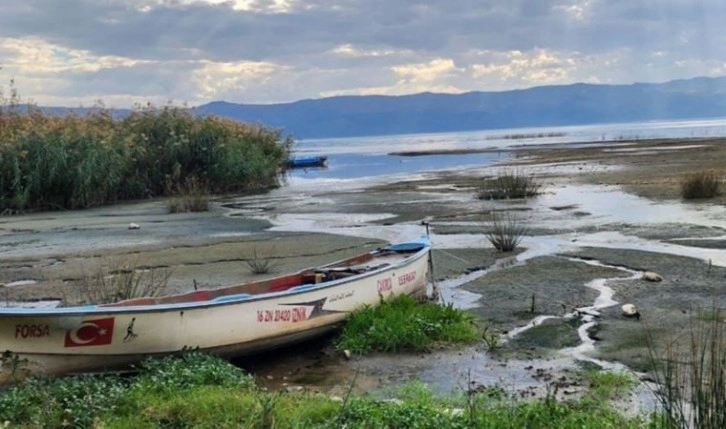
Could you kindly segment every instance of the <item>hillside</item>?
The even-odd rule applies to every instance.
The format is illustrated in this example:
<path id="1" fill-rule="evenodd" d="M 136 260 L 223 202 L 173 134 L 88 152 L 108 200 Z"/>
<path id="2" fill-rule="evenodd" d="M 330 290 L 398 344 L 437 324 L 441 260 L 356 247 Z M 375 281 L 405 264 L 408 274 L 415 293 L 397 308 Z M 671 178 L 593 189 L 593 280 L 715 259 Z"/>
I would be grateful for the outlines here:
<path id="1" fill-rule="evenodd" d="M 198 106 L 195 110 L 201 114 L 211 113 L 245 121 L 258 122 L 281 128 L 299 138 L 314 138 L 457 131 L 537 126 L 547 126 L 671 119 L 684 119 L 726 116 L 726 77 L 716 78 L 698 78 L 655 84 L 608 85 L 580 84 L 535 87 L 530 89 L 495 92 L 471 92 L 460 94 L 442 94 L 424 93 L 401 96 L 344 96 L 269 105 L 251 104 L 237 104 L 220 101 Z"/>

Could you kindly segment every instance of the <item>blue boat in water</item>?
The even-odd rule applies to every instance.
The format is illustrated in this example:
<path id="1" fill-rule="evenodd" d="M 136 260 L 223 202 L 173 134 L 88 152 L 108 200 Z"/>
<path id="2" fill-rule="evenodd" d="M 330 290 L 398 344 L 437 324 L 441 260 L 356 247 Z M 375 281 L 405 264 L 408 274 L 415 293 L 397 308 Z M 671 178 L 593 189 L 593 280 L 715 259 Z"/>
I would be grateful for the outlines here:
<path id="1" fill-rule="evenodd" d="M 327 156 L 307 156 L 305 157 L 295 157 L 288 159 L 286 163 L 286 167 L 291 168 L 299 168 L 320 167 L 324 167 L 327 160 Z"/>

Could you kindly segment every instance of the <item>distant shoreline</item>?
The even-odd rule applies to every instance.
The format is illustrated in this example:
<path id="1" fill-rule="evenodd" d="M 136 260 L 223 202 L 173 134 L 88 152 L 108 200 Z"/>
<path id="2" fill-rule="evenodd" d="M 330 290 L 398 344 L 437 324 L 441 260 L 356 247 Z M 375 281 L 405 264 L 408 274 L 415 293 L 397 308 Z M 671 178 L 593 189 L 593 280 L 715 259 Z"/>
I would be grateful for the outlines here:
<path id="1" fill-rule="evenodd" d="M 589 147 L 593 148 L 612 145 L 637 144 L 665 144 L 679 142 L 697 142 L 708 141 L 722 138 L 720 137 L 690 137 L 686 138 L 680 137 L 674 137 L 672 138 L 659 138 L 627 139 L 607 140 L 544 144 L 540 143 L 534 144 L 524 144 L 499 148 L 493 147 L 489 148 L 469 149 L 442 149 L 399 151 L 390 152 L 386 154 L 392 156 L 415 157 L 421 156 L 444 155 L 467 155 L 483 153 L 490 153 L 507 152 L 519 150 L 561 149 L 568 149 L 585 147 Z"/>

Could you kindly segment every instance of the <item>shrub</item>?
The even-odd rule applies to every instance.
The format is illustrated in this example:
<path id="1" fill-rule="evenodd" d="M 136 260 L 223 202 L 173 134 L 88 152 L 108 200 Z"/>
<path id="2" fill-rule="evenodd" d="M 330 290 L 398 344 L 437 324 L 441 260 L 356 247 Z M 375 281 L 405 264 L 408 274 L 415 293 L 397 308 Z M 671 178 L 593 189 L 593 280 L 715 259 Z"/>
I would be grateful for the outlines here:
<path id="1" fill-rule="evenodd" d="M 490 231 L 485 235 L 487 239 L 495 249 L 501 252 L 510 252 L 516 249 L 524 236 L 527 232 L 527 228 L 522 222 L 515 218 L 508 215 L 503 219 L 499 214 L 493 214 L 492 219 L 489 224 Z"/>
<path id="2" fill-rule="evenodd" d="M 681 182 L 681 194 L 683 199 L 701 199 L 712 198 L 720 194 L 720 177 L 711 172 L 699 172 L 686 176 Z"/>
<path id="3" fill-rule="evenodd" d="M 478 191 L 477 195 L 479 199 L 488 199 L 492 200 L 526 198 L 538 195 L 541 185 L 531 176 L 526 176 L 516 171 L 514 172 L 506 172 L 493 179 L 488 179 L 483 182 Z"/>

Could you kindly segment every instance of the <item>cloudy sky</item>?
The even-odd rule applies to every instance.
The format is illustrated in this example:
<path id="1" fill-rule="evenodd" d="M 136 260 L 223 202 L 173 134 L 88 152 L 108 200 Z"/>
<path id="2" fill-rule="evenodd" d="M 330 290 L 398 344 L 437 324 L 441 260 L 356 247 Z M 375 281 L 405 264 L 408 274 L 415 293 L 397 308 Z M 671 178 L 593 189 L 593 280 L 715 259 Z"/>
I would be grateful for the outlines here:
<path id="1" fill-rule="evenodd" d="M 500 90 L 579 82 L 610 83 L 655 82 L 697 76 L 726 75 L 726 0 L 439 0 L 417 1 L 395 0 L 0 0 L 0 79 L 7 94 L 8 80 L 14 78 L 22 95 L 44 105 L 86 106 L 101 98 L 109 106 L 122 107 L 145 101 L 199 104 L 214 100 L 250 103 L 271 103 L 346 94 L 403 94 L 419 92 L 461 92 L 473 90 Z"/>

